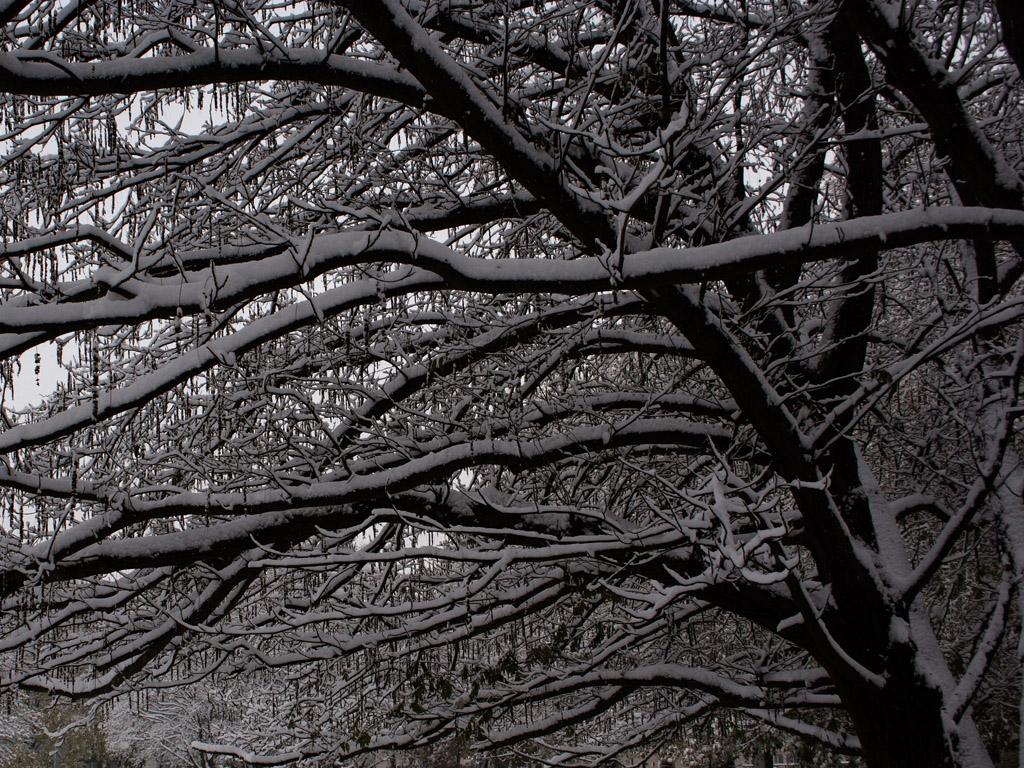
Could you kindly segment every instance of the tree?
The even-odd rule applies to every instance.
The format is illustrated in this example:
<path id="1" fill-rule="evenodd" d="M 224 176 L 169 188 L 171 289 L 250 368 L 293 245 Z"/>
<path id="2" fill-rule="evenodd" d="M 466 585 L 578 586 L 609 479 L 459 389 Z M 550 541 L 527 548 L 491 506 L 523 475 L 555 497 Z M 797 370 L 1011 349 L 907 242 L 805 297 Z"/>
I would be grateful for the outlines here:
<path id="1" fill-rule="evenodd" d="M 191 748 L 191 742 L 229 739 L 252 704 L 250 687 L 237 680 L 218 685 L 207 679 L 198 683 L 159 691 L 149 690 L 133 696 L 122 697 L 112 704 L 104 719 L 107 753 L 121 766 L 162 766 L 166 768 L 208 768 L 212 762 L 209 754 Z"/>
<path id="2" fill-rule="evenodd" d="M 0 713 L 0 749 L 0 765 L 6 766 L 23 753 L 32 745 L 34 736 L 40 729 L 40 713 L 35 709 L 28 706 L 22 701 L 15 701 L 13 695 L 6 695 L 3 702 L 4 706 Z"/>
<path id="3" fill-rule="evenodd" d="M 0 743 L 0 764 L 7 768 L 49 768 L 56 765 L 80 766 L 94 768 L 106 762 L 107 752 L 101 723 L 93 718 L 88 718 L 82 706 L 48 698 L 39 694 L 34 694 L 19 700 L 6 702 L 9 715 L 0 720 L 5 738 Z"/>
<path id="4" fill-rule="evenodd" d="M 761 723 L 863 758 L 869 766 L 989 766 L 1020 741 L 1024 528 L 1020 434 L 1024 241 L 1020 12 L 1010 1 L 720 0 L 215 2 L 1 1 L 3 97 L 1 342 L 8 376 L 54 351 L 67 376 L 38 407 L 4 410 L 2 625 L 0 687 L 107 701 L 132 692 L 238 678 L 253 691 L 245 728 L 195 747 L 264 764 L 327 761 L 378 749 L 477 743 L 565 765 L 637 757 L 688 731 Z"/>

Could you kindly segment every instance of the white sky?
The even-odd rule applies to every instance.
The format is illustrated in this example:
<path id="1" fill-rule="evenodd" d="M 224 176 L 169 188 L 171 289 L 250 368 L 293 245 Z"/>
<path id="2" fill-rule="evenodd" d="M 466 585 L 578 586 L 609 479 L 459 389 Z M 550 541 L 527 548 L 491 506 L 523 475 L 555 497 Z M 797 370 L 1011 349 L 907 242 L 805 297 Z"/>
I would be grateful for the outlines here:
<path id="1" fill-rule="evenodd" d="M 8 402 L 8 407 L 17 410 L 37 404 L 43 400 L 45 396 L 55 391 L 57 385 L 66 375 L 65 370 L 57 364 L 56 345 L 52 343 L 46 343 L 26 352 L 19 357 L 20 369 L 15 365 L 14 376 L 14 395 Z M 38 376 L 35 371 L 36 366 L 35 356 L 39 352 L 40 370 Z"/>

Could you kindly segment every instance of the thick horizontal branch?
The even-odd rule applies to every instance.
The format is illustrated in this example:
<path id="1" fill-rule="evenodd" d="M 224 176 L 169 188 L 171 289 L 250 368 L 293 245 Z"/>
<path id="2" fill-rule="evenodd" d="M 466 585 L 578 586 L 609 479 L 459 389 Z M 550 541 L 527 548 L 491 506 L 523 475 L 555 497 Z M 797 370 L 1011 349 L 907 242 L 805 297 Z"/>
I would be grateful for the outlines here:
<path id="1" fill-rule="evenodd" d="M 393 507 L 392 496 L 474 466 L 495 465 L 522 468 L 544 465 L 571 456 L 629 446 L 656 445 L 709 449 L 713 440 L 729 438 L 730 430 L 673 418 L 635 419 L 623 425 L 587 426 L 537 440 L 476 440 L 451 447 L 383 471 L 272 490 L 222 493 L 183 492 L 153 501 L 134 501 L 124 496 L 110 499 L 111 508 L 58 535 L 54 541 L 39 546 L 37 556 L 47 560 L 81 548 L 43 576 L 48 581 L 168 563 L 182 563 L 231 550 L 240 543 L 283 532 L 303 523 L 319 524 L 343 505 L 380 503 L 384 509 Z M 111 531 L 149 520 L 190 515 L 231 516 L 229 521 L 208 527 L 188 529 L 157 536 L 102 541 Z M 27 563 L 36 560 L 30 551 L 25 553 Z M 355 518 L 345 525 L 357 524 Z"/>
<path id="2" fill-rule="evenodd" d="M 0 53 L 0 92 L 19 95 L 58 96 L 64 95 L 89 96 L 151 92 L 158 89 L 186 88 L 204 85 L 292 80 L 347 87 L 413 105 L 422 104 L 424 91 L 415 79 L 391 65 L 373 63 L 353 58 L 326 54 L 320 50 L 299 48 L 259 50 L 246 48 L 208 48 L 183 55 L 122 58 L 86 63 L 69 62 L 48 51 L 35 51 L 30 54 Z"/>
<path id="3" fill-rule="evenodd" d="M 712 694 L 730 706 L 762 706 L 769 696 L 767 689 L 755 681 L 743 681 L 727 677 L 705 668 L 696 668 L 673 663 L 662 663 L 629 669 L 596 669 L 583 674 L 568 676 L 542 685 L 530 684 L 521 697 L 513 695 L 513 701 L 539 701 L 583 690 L 612 685 L 629 689 L 649 687 L 674 687 L 702 691 Z M 803 684 L 795 684 L 789 696 L 777 689 L 773 695 L 777 697 L 781 696 L 788 707 L 841 707 L 841 701 L 833 694 L 823 694 L 804 689 Z M 481 690 L 481 696 L 505 696 L 509 693 L 501 688 L 493 691 Z"/>
<path id="4" fill-rule="evenodd" d="M 772 267 L 833 259 L 850 259 L 866 251 L 910 246 L 930 241 L 975 238 L 1007 239 L 1024 236 L 1024 212 L 1000 209 L 940 207 L 820 224 L 692 248 L 660 248 L 626 255 L 622 260 L 589 257 L 568 261 L 545 259 L 484 259 L 467 257 L 437 242 L 405 232 L 350 232 L 320 236 L 299 254 L 292 250 L 252 263 L 191 272 L 189 280 L 141 281 L 130 271 L 101 267 L 91 278 L 100 286 L 117 286 L 119 293 L 90 302 L 32 307 L 0 306 L 0 334 L 47 330 L 62 333 L 113 324 L 132 324 L 186 312 L 224 309 L 264 293 L 296 286 L 335 268 L 376 263 L 402 263 L 434 272 L 445 281 L 434 286 L 489 293 L 524 292 L 576 294 L 721 280 Z M 383 275 L 379 284 L 412 278 L 413 273 Z"/>
<path id="5" fill-rule="evenodd" d="M 97 394 L 91 403 L 68 408 L 48 418 L 15 426 L 0 435 L 0 454 L 52 441 L 150 401 L 159 395 L 219 364 L 230 364 L 239 356 L 265 342 L 346 310 L 379 300 L 380 293 L 373 283 L 364 282 L 346 285 L 320 295 L 311 302 L 302 302 L 255 321 L 231 335 L 215 339 L 120 388 Z M 438 286 L 439 280 L 428 273 L 421 272 L 409 279 L 389 285 L 381 290 L 386 295 L 396 291 L 406 293 Z M 0 484 L 6 479 L 0 475 Z"/>

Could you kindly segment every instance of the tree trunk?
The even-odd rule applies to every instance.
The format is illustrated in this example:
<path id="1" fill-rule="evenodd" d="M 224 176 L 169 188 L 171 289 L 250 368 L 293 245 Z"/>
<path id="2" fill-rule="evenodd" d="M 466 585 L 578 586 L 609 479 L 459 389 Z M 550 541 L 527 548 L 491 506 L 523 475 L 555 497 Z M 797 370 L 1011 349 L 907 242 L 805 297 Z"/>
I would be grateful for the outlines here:
<path id="1" fill-rule="evenodd" d="M 752 761 L 752 768 L 774 768 L 774 757 L 771 749 L 763 744 L 757 747 L 754 753 Z"/>
<path id="2" fill-rule="evenodd" d="M 861 741 L 864 761 L 869 768 L 905 768 L 909 766 L 928 766 L 932 768 L 992 768 L 992 761 L 968 710 L 957 723 L 947 712 L 947 697 L 939 684 L 944 676 L 951 680 L 936 642 L 933 648 L 926 637 L 922 647 L 909 641 L 894 643 L 884 669 L 884 685 L 880 688 L 861 678 L 854 680 L 837 680 L 838 688 Z M 914 626 L 919 635 L 921 626 Z M 930 633 L 930 625 L 923 630 Z M 930 650 L 938 652 L 937 658 Z"/>

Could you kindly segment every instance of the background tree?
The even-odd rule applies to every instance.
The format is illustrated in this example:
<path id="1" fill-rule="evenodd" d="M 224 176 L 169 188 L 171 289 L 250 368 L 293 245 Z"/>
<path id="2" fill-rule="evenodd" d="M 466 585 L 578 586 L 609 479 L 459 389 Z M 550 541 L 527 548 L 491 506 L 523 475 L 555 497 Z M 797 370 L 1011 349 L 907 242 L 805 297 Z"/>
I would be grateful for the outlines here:
<path id="1" fill-rule="evenodd" d="M 164 689 L 140 691 L 136 695 L 119 697 L 105 712 L 102 725 L 108 754 L 121 766 L 176 768 L 208 768 L 213 764 L 226 762 L 191 747 L 193 742 L 230 738 L 234 731 L 244 728 L 249 710 L 265 703 L 252 696 L 263 688 L 249 684 L 255 680 L 251 677 L 244 680 L 226 680 L 216 682 L 209 678 L 191 685 Z"/>
<path id="2" fill-rule="evenodd" d="M 101 721 L 88 717 L 88 709 L 81 705 L 53 699 L 40 694 L 16 697 L 5 696 L 6 714 L 0 718 L 0 731 L 5 735 L 0 744 L 0 764 L 6 768 L 50 768 L 55 765 L 94 768 L 106 764 L 108 756 Z"/>
<path id="3" fill-rule="evenodd" d="M 160 2 L 3 0 L 0 339 L 8 384 L 18 366 L 54 353 L 67 378 L 37 408 L 4 410 L 0 650 L 16 661 L 0 670 L 0 687 L 105 701 L 133 692 L 240 678 L 254 687 L 244 724 L 193 746 L 266 764 L 337 759 L 368 750 L 477 743 L 564 765 L 643 756 L 690 729 L 754 721 L 863 757 L 870 766 L 989 765 L 1019 743 L 1024 540 L 1020 433 L 1024 243 L 1019 15 L 1009 2 L 595 0 L 591 2 Z"/>
<path id="4" fill-rule="evenodd" d="M 25 700 L 28 696 L 4 695 L 3 708 L 0 712 L 0 743 L 0 764 L 5 766 L 32 744 L 33 737 L 41 728 L 39 721 L 39 712 L 26 704 Z"/>

